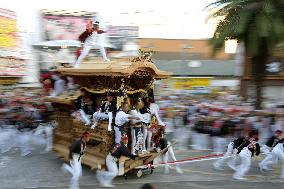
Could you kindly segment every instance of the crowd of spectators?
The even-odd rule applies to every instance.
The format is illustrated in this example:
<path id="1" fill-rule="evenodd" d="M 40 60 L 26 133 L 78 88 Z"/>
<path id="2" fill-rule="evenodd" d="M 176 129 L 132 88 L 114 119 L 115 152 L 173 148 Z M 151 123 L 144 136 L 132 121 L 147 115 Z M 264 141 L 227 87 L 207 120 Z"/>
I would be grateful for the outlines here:
<path id="1" fill-rule="evenodd" d="M 160 107 L 160 112 L 162 119 L 166 125 L 166 130 L 168 137 L 176 141 L 176 147 L 182 150 L 190 148 L 200 150 L 212 150 L 216 153 L 224 152 L 226 144 L 234 138 L 247 135 L 252 130 L 257 130 L 259 133 L 260 143 L 263 144 L 277 130 L 284 131 L 284 125 L 283 108 L 280 106 L 271 107 L 260 111 L 259 110 L 255 110 L 253 104 L 245 102 L 239 97 L 230 95 L 217 97 L 213 99 L 207 98 L 204 96 L 187 96 L 183 94 L 176 94 L 178 95 L 161 96 L 157 97 L 156 100 Z"/>

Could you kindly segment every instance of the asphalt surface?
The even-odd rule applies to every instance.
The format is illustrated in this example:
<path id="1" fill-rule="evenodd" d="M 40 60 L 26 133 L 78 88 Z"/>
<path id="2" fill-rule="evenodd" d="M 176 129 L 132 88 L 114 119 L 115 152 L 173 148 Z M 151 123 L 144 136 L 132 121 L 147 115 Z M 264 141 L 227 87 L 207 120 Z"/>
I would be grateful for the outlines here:
<path id="1" fill-rule="evenodd" d="M 261 174 L 257 166 L 258 161 L 263 157 L 258 157 L 253 159 L 252 166 L 247 176 L 248 181 L 236 181 L 232 179 L 233 171 L 226 167 L 224 171 L 214 171 L 212 164 L 213 160 L 202 161 L 180 164 L 184 172 L 182 175 L 177 173 L 176 172 L 173 165 L 169 174 L 164 174 L 162 166 L 155 169 L 153 175 L 146 175 L 138 178 L 134 175 L 129 175 L 126 181 L 124 177 L 117 177 L 113 183 L 117 189 L 139 189 L 144 183 L 151 183 L 158 189 L 206 189 L 213 188 L 224 189 L 231 188 L 241 189 L 246 188 L 250 189 L 254 188 L 261 189 L 279 189 L 284 188 L 284 179 L 280 179 L 280 166 L 278 165 L 274 171 L 269 173 Z M 52 153 L 44 154 L 40 154 L 40 149 L 35 149 L 32 154 L 25 157 L 21 157 L 19 151 L 16 149 L 13 150 L 4 154 L 0 154 L 0 189 L 29 189 L 33 188 L 44 189 L 52 188 L 61 189 L 69 189 L 70 175 L 64 175 L 60 168 L 63 162 Z M 84 167 L 83 172 L 83 176 L 80 180 L 80 189 L 89 189 L 100 188 L 95 176 L 95 170 L 91 171 L 88 167 Z M 188 150 L 184 151 L 176 151 L 177 158 L 182 159 L 207 155 L 211 153 L 207 151 L 195 151 Z"/>

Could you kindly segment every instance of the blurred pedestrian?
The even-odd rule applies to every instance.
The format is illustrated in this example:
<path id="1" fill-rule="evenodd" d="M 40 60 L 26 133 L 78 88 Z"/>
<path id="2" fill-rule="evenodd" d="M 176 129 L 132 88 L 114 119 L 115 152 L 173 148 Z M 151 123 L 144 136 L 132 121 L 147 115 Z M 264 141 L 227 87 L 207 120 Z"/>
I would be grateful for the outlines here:
<path id="1" fill-rule="evenodd" d="M 68 165 L 64 163 L 62 166 L 63 173 L 64 172 L 69 172 L 72 176 L 70 185 L 70 189 L 78 189 L 79 187 L 79 179 L 82 175 L 82 169 L 81 162 L 82 156 L 83 156 L 86 149 L 87 142 L 88 142 L 90 138 L 90 134 L 88 132 L 84 132 L 79 140 L 74 141 L 71 145 L 69 151 L 69 156 L 70 165 Z"/>
<path id="2" fill-rule="evenodd" d="M 99 182 L 102 187 L 115 187 L 112 184 L 113 179 L 118 175 L 118 168 L 117 163 L 120 157 L 123 156 L 133 159 L 134 159 L 139 156 L 130 153 L 129 151 L 128 153 L 127 143 L 128 145 L 128 139 L 127 135 L 125 135 L 121 137 L 121 144 L 115 144 L 115 145 L 111 152 L 107 155 L 106 160 L 107 171 L 102 171 L 98 170 L 96 176 Z"/>
<path id="3" fill-rule="evenodd" d="M 134 120 L 139 121 L 140 119 L 140 118 L 126 113 L 129 111 L 129 104 L 127 103 L 123 103 L 121 106 L 120 110 L 117 113 L 115 119 L 115 124 L 114 128 L 115 134 L 115 142 L 116 144 L 120 144 L 121 142 L 121 138 L 125 133 L 124 125 L 130 121 L 130 120 Z"/>
<path id="4" fill-rule="evenodd" d="M 189 135 L 189 129 L 188 124 L 187 113 L 184 108 L 185 107 L 179 107 L 181 108 L 177 110 L 174 117 L 174 125 L 176 129 L 175 132 L 175 137 L 177 144 L 177 148 L 180 150 L 186 150 L 187 148 L 188 141 Z"/>
<path id="5" fill-rule="evenodd" d="M 169 173 L 169 168 L 170 166 L 168 164 L 169 157 L 173 160 L 171 161 L 177 162 L 173 149 L 173 147 L 169 141 L 165 138 L 165 128 L 163 127 L 161 127 L 157 133 L 153 138 L 154 145 L 153 143 L 153 145 L 157 151 L 158 153 L 162 152 L 161 156 L 164 164 L 164 173 L 167 174 Z M 184 171 L 180 168 L 179 164 L 176 164 L 175 167 L 177 173 L 182 174 L 183 172 Z"/>
<path id="6" fill-rule="evenodd" d="M 90 125 L 91 123 L 91 119 L 90 119 L 96 110 L 96 105 L 93 99 L 91 94 L 84 88 L 81 88 L 80 91 L 81 95 L 76 99 L 75 104 L 76 102 L 76 106 L 75 113 L 74 111 L 71 115 L 75 117 L 81 121 L 86 125 Z"/>
<path id="7" fill-rule="evenodd" d="M 51 151 L 53 146 L 53 130 L 55 126 L 56 128 L 57 122 L 51 122 L 49 123 L 43 123 L 39 124 L 39 126 L 35 129 L 34 134 L 38 136 L 44 137 L 45 139 L 45 148 L 43 152 L 41 153 L 47 153 Z"/>
<path id="8" fill-rule="evenodd" d="M 61 94 L 65 91 L 66 87 L 66 83 L 59 75 L 55 74 L 50 77 L 54 80 L 55 80 L 54 85 L 54 87 L 52 91 L 51 92 L 50 96 L 53 97 L 57 96 Z"/>
<path id="9" fill-rule="evenodd" d="M 235 174 L 233 176 L 234 179 L 239 180 L 243 180 L 241 181 L 248 180 L 245 178 L 244 177 L 249 170 L 251 165 L 251 159 L 254 155 L 258 156 L 260 153 L 260 147 L 258 143 L 257 144 L 258 139 L 257 134 L 256 134 L 247 141 L 247 142 L 243 144 L 239 147 L 238 152 L 241 162 L 236 168 Z"/>
<path id="10" fill-rule="evenodd" d="M 270 158 L 274 161 L 270 162 L 269 162 L 271 167 L 271 163 L 273 165 L 277 163 L 277 161 L 281 163 L 281 173 L 280 178 L 283 179 L 284 179 L 284 140 L 281 140 L 273 149 L 271 153 L 272 158 Z M 267 164 L 266 166 L 268 166 Z"/>
<path id="11" fill-rule="evenodd" d="M 268 171 L 272 170 L 272 166 L 277 163 L 277 156 L 275 156 L 272 152 L 274 148 L 280 141 L 281 144 L 281 139 L 283 142 L 283 136 L 282 134 L 283 132 L 279 130 L 277 130 L 274 135 L 270 138 L 268 140 L 265 145 L 264 144 L 261 148 L 261 150 L 266 156 L 259 164 L 259 165 L 261 172 Z"/>
<path id="12" fill-rule="evenodd" d="M 247 143 L 247 142 L 251 136 L 250 134 L 249 136 L 241 137 L 238 138 L 229 143 L 227 150 L 225 154 L 213 164 L 215 169 L 218 170 L 224 170 L 223 168 L 226 162 L 228 163 L 228 166 L 235 170 L 236 164 L 236 157 L 238 150 L 239 147 Z"/>
<path id="13" fill-rule="evenodd" d="M 112 125 L 114 121 L 114 118 L 116 114 L 117 110 L 116 104 L 115 97 L 113 93 L 108 93 L 106 97 L 107 99 L 107 101 L 103 102 L 101 106 L 100 107 L 99 111 L 95 112 L 92 117 L 93 117 L 94 125 L 93 123 L 92 128 L 95 128 L 97 125 L 99 120 L 108 120 L 108 131 L 111 131 L 112 129 Z"/>

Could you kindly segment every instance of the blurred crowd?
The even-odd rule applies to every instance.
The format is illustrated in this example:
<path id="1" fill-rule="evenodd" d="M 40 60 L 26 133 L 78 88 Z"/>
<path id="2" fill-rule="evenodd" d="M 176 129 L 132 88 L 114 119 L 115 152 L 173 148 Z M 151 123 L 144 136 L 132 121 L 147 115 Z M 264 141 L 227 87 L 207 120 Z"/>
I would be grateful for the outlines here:
<path id="1" fill-rule="evenodd" d="M 284 131 L 283 109 L 281 106 L 272 108 L 265 109 L 260 111 L 255 110 L 252 104 L 242 101 L 239 97 L 230 95 L 212 99 L 197 95 L 195 97 L 177 94 L 178 95 L 162 96 L 157 98 L 156 100 L 160 107 L 160 112 L 162 119 L 166 125 L 166 130 L 168 138 L 175 141 L 177 149 L 184 150 L 190 148 L 200 150 L 213 150 L 214 153 L 220 153 L 224 152 L 229 141 L 240 136 L 245 136 L 252 130 L 258 131 L 259 135 L 259 143 L 264 144 L 269 137 L 271 137 L 276 130 Z"/>
<path id="2" fill-rule="evenodd" d="M 50 104 L 44 101 L 39 90 L 29 90 L 29 92 L 25 89 L 16 89 L 8 92 L 3 90 L 0 95 L 0 152 L 2 153 L 10 151 L 13 148 L 20 148 L 20 152 L 23 157 L 31 153 L 34 145 L 46 145 L 45 152 L 51 151 L 52 146 L 52 142 L 50 140 L 52 136 L 52 132 L 49 126 L 50 117 L 52 113 L 52 108 Z"/>
<path id="3" fill-rule="evenodd" d="M 280 106 L 259 111 L 255 110 L 252 104 L 243 101 L 236 96 L 222 96 L 212 99 L 201 96 L 187 96 L 183 94 L 177 94 L 173 95 L 156 97 L 155 100 L 159 107 L 160 122 L 166 125 L 166 133 L 168 139 L 175 142 L 175 148 L 181 150 L 191 149 L 202 150 L 213 150 L 214 153 L 221 153 L 225 151 L 225 146 L 234 138 L 247 135 L 252 130 L 257 130 L 259 134 L 259 143 L 264 144 L 267 139 L 272 136 L 276 130 L 284 131 L 283 107 Z M 4 138 L 9 135 L 3 131 L 13 131 L 22 134 L 36 130 L 40 124 L 46 124 L 51 120 L 52 108 L 50 104 L 44 100 L 44 96 L 54 93 L 54 86 L 50 93 L 44 93 L 40 90 L 36 91 L 27 91 L 23 89 L 18 89 L 11 91 L 1 92 L 0 99 L 0 133 L 1 137 L 0 142 L 2 152 L 6 144 Z"/>
<path id="4" fill-rule="evenodd" d="M 33 129 L 33 123 L 43 121 L 47 121 L 49 116 L 51 115 L 52 108 L 50 104 L 44 101 L 40 93 L 37 91 L 28 92 L 24 89 L 20 89 L 13 92 L 4 92 L 0 97 L 0 117 L 1 125 L 14 125 L 21 130 L 23 128 L 28 128 Z"/>

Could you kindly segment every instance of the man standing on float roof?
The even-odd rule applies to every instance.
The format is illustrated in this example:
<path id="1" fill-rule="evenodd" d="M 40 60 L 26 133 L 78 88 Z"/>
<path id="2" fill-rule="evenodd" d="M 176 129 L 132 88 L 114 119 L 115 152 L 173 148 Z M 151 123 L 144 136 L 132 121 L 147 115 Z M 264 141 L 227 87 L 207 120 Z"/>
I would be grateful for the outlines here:
<path id="1" fill-rule="evenodd" d="M 92 48 L 99 49 L 103 57 L 103 59 L 105 62 L 109 62 L 110 61 L 107 57 L 105 49 L 103 45 L 99 43 L 98 36 L 99 35 L 105 32 L 104 31 L 99 29 L 99 23 L 98 21 L 94 22 L 89 20 L 86 26 L 86 31 L 82 33 L 79 37 L 79 40 L 84 43 L 83 48 L 83 49 L 74 66 L 76 68 L 78 68 L 80 64 L 87 55 Z"/>

